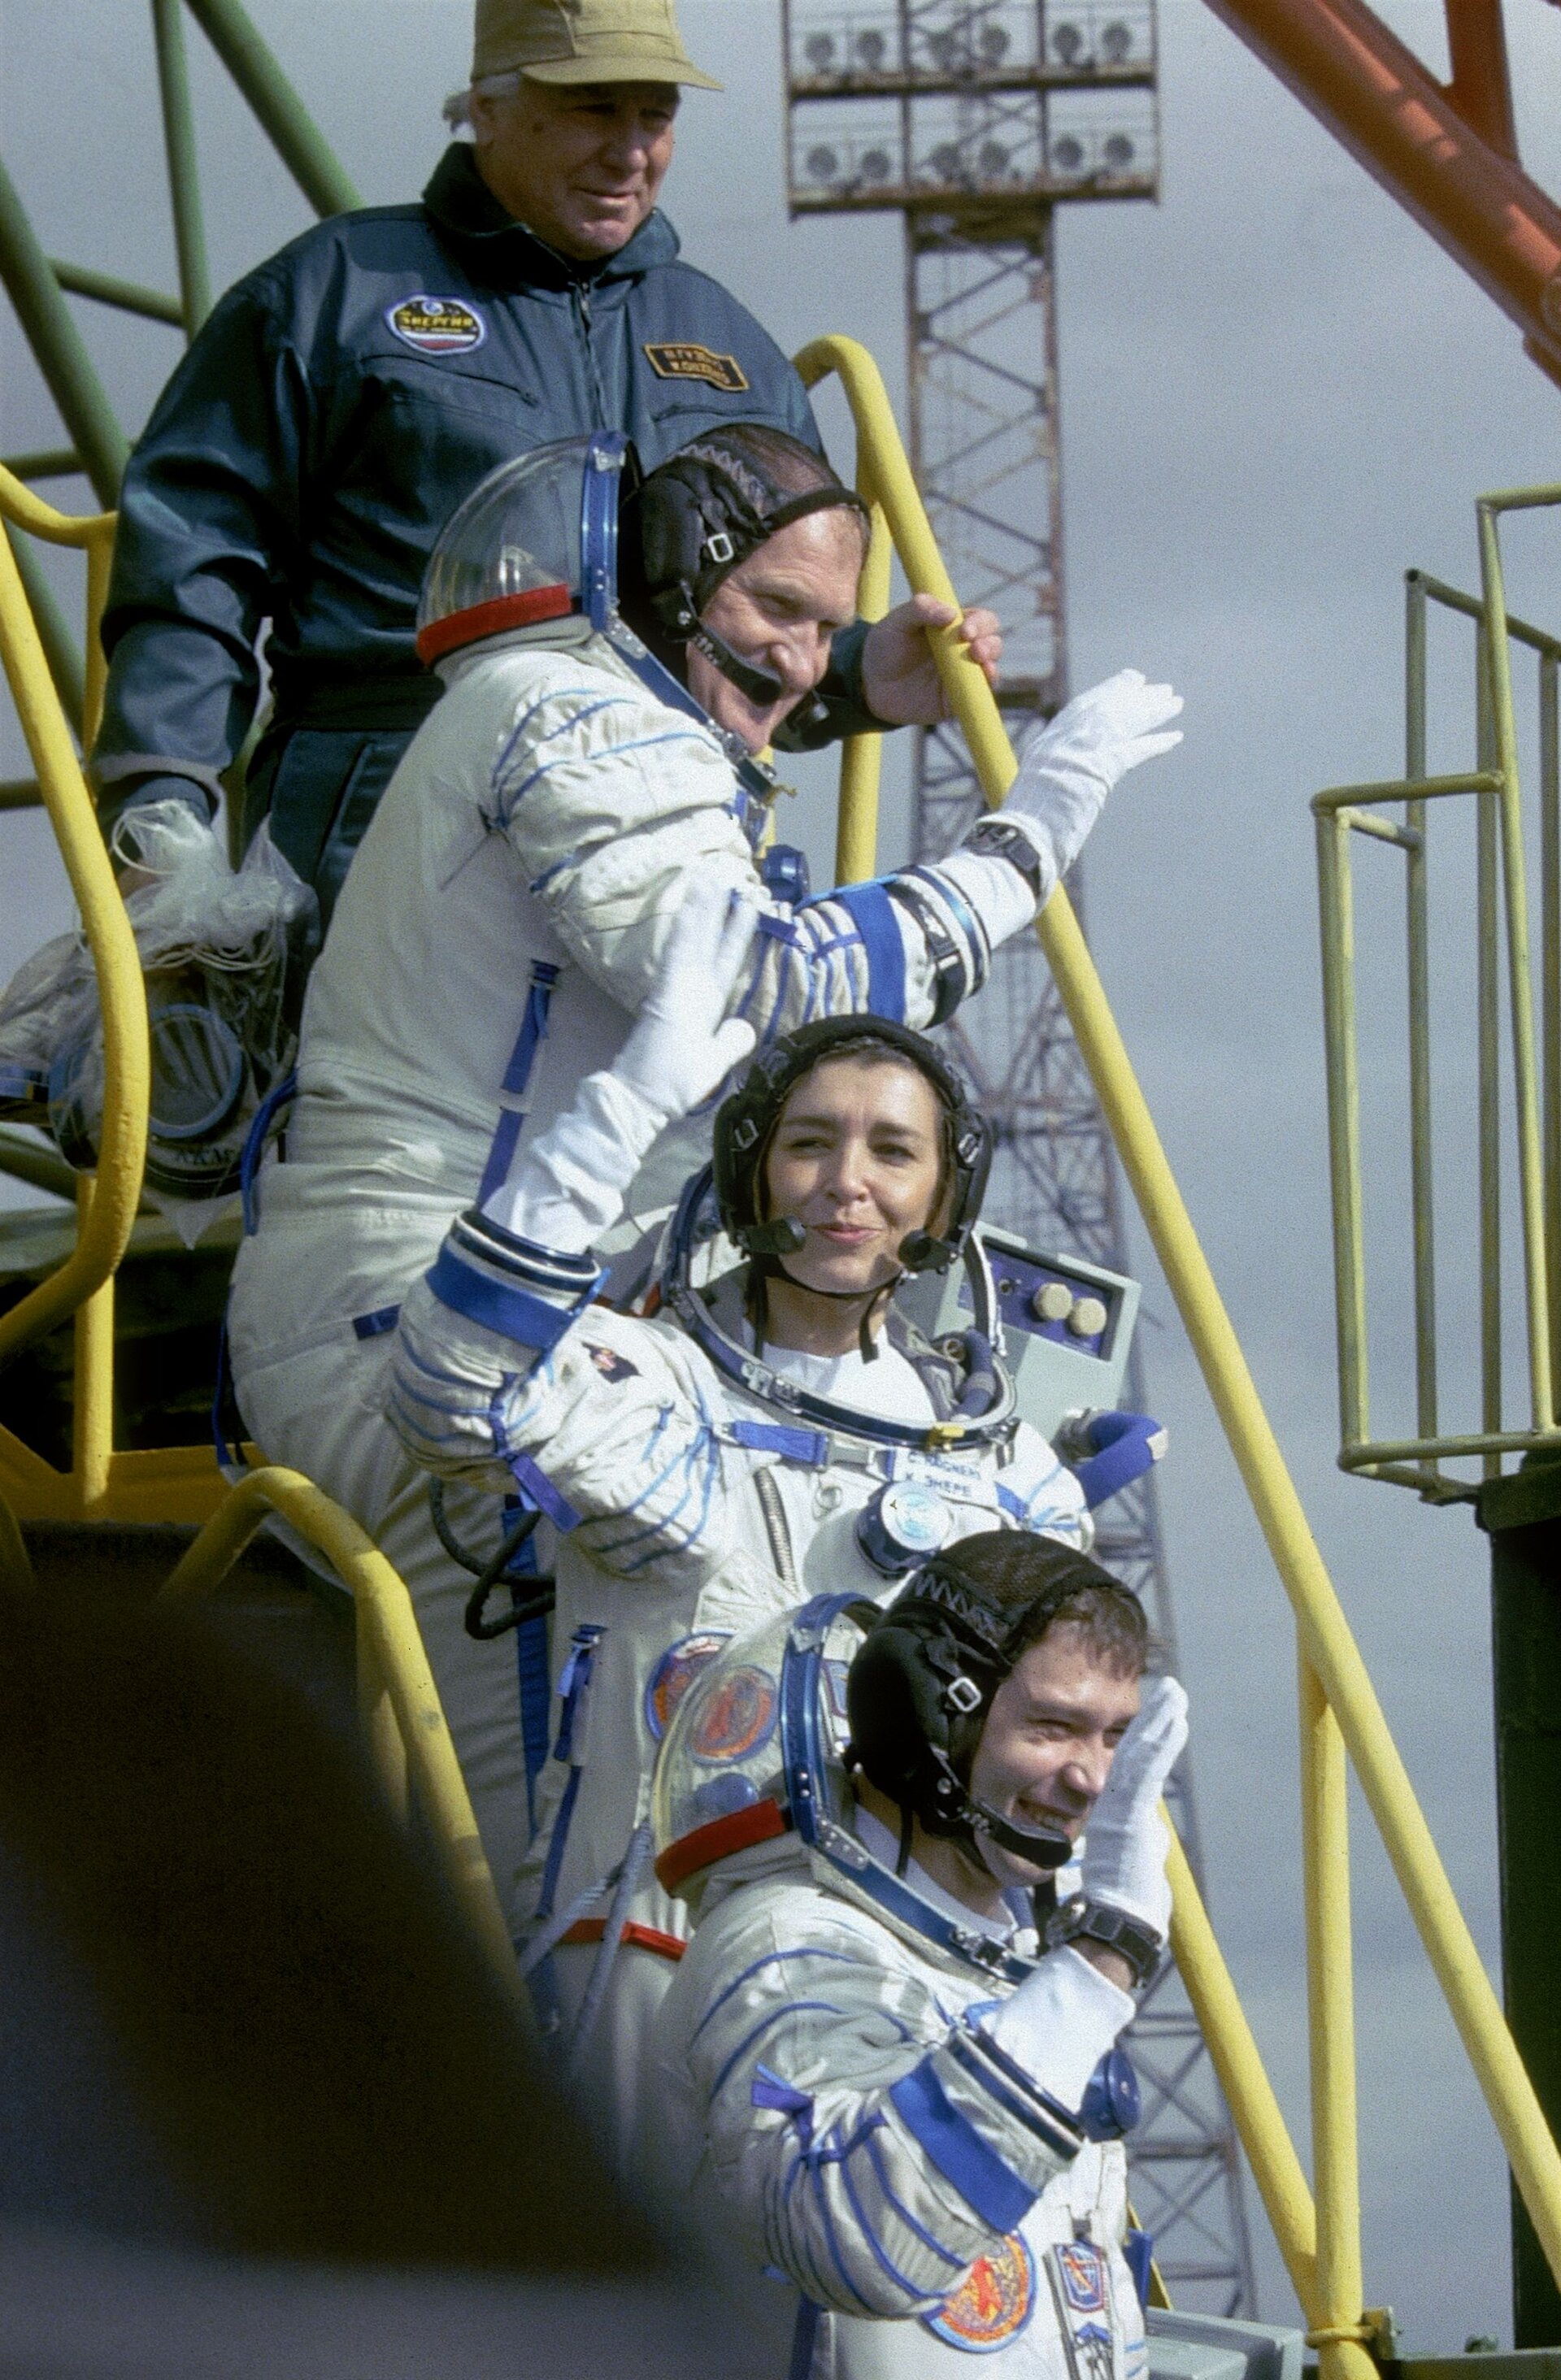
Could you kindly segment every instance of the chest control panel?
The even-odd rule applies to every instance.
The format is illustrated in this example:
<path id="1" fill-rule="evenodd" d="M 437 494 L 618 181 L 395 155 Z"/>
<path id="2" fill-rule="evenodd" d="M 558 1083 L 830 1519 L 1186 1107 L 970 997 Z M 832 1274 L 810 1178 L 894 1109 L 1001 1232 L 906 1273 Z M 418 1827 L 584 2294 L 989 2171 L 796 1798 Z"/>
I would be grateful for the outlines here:
<path id="1" fill-rule="evenodd" d="M 1020 1415 L 1050 1439 L 1056 1437 L 1065 1415 L 1086 1410 L 1112 1410 L 1119 1402 L 1141 1292 L 1139 1282 L 1081 1258 L 1042 1254 L 1010 1232 L 984 1224 L 978 1231 L 992 1273 L 1003 1335 L 1003 1360 L 1015 1380 Z M 933 1342 L 971 1329 L 974 1318 L 970 1290 L 961 1266 L 945 1274 L 918 1275 L 902 1286 L 896 1300 Z"/>

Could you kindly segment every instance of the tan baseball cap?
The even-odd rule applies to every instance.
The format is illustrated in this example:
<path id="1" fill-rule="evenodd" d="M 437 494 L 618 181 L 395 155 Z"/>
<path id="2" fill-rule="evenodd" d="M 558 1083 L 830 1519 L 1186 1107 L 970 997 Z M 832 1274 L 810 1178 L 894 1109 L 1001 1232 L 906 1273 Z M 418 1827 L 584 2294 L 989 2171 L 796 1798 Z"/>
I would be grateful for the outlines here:
<path id="1" fill-rule="evenodd" d="M 555 85 L 618 81 L 673 84 L 719 91 L 723 85 L 695 67 L 684 49 L 670 0 L 476 0 L 472 82 L 516 70 L 540 82 Z"/>

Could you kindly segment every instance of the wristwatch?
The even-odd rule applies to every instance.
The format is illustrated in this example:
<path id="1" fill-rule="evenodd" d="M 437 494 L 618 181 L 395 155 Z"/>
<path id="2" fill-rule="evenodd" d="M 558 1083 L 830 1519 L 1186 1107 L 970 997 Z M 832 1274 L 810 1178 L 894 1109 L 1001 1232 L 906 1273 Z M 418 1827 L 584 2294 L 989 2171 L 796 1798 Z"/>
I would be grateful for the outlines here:
<path id="1" fill-rule="evenodd" d="M 1154 1929 L 1118 1908 L 1075 1895 L 1060 1905 L 1046 1924 L 1043 1946 L 1053 1950 L 1087 1938 L 1116 1952 L 1130 1968 L 1134 1989 L 1143 1989 L 1157 1973 L 1165 1947 L 1163 1938 Z"/>

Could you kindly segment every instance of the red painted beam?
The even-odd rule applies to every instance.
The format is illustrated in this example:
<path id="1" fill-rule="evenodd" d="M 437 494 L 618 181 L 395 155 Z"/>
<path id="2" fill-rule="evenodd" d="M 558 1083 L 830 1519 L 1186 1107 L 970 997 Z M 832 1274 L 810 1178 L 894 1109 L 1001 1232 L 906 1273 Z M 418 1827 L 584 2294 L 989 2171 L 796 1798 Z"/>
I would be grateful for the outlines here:
<path id="1" fill-rule="evenodd" d="M 1455 81 L 1445 89 L 1361 0 L 1209 0 L 1209 5 L 1518 325 L 1533 360 L 1561 382 L 1561 208 L 1531 181 L 1516 159 L 1498 0 L 1446 0 Z"/>
<path id="2" fill-rule="evenodd" d="M 1444 0 L 1452 75 L 1445 94 L 1457 114 L 1485 144 L 1514 164 L 1518 161 L 1502 11 L 1502 0 Z"/>

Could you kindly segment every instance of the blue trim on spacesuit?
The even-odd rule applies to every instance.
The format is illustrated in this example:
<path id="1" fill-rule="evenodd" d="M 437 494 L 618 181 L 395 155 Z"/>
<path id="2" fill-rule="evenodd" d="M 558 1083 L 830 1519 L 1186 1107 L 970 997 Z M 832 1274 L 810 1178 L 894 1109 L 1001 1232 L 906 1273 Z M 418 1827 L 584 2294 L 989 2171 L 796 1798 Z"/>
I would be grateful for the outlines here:
<path id="1" fill-rule="evenodd" d="M 562 969 L 555 964 L 534 959 L 521 1025 L 502 1081 L 501 1095 L 506 1100 L 518 1100 L 524 1096 L 540 1042 L 545 1035 L 553 989 Z M 524 1111 L 506 1105 L 495 1130 L 477 1196 L 479 1208 L 506 1181 L 525 1116 Z M 470 1315 L 469 1318 L 482 1319 L 482 1316 Z M 442 1302 L 455 1304 L 447 1296 Z"/>
<path id="2" fill-rule="evenodd" d="M 596 633 L 604 632 L 616 609 L 619 510 L 619 482 L 629 443 L 623 431 L 598 429 L 591 433 L 582 473 L 580 524 L 581 583 L 579 604 Z"/>
<path id="3" fill-rule="evenodd" d="M 717 1434 L 726 1442 L 750 1451 L 772 1452 L 815 1468 L 826 1465 L 830 1456 L 830 1441 L 827 1434 L 780 1424 L 773 1424 L 738 1418 L 727 1425 Z"/>
<path id="4" fill-rule="evenodd" d="M 948 2043 L 949 2053 L 966 2074 L 1014 2120 L 1025 2126 L 1052 2154 L 1069 2163 L 1082 2145 L 1083 2134 L 1077 2116 L 1042 2089 L 1031 2076 L 1001 2053 L 997 2043 L 983 2030 L 980 2032 L 978 2048 L 967 2010 L 965 2022 L 952 2027 Z M 1004 2070 L 1017 2088 L 1006 2087 L 1002 2070 L 994 2072 L 994 2066 Z"/>
<path id="5" fill-rule="evenodd" d="M 958 2191 L 982 2221 L 1002 2235 L 1017 2230 L 1040 2192 L 1012 2170 L 948 2098 L 931 2056 L 890 2088 L 889 2096 L 901 2119 L 933 2165 Z"/>
<path id="6" fill-rule="evenodd" d="M 904 947 L 889 895 L 882 882 L 872 881 L 837 889 L 826 897 L 848 913 L 860 937 L 869 966 L 868 1009 L 872 1014 L 899 1024 L 905 1022 L 905 970 Z"/>
<path id="7" fill-rule="evenodd" d="M 518 1287 L 491 1280 L 465 1264 L 446 1243 L 423 1278 L 436 1298 L 446 1307 L 531 1351 L 549 1352 L 567 1333 L 577 1320 L 577 1309 L 556 1307 Z"/>

